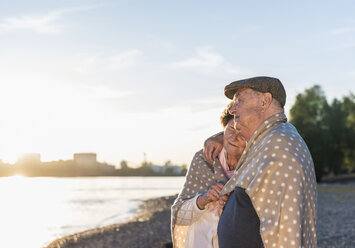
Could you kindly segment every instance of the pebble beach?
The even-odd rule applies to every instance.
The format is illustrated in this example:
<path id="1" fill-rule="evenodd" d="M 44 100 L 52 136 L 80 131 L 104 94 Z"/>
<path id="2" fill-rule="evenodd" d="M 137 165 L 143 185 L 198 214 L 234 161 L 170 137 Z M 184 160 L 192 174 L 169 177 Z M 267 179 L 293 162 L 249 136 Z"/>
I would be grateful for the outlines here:
<path id="1" fill-rule="evenodd" d="M 119 247 L 130 248 L 154 247 L 163 248 L 171 247 L 170 224 L 170 208 L 177 195 L 152 199 L 145 201 L 132 219 L 126 223 L 97 228 L 58 239 L 49 244 L 46 248 L 115 248 Z M 318 245 L 319 248 L 351 248 L 355 247 L 355 183 L 345 184 L 319 185 L 318 189 L 319 193 L 318 200 L 318 223 L 317 227 Z"/>

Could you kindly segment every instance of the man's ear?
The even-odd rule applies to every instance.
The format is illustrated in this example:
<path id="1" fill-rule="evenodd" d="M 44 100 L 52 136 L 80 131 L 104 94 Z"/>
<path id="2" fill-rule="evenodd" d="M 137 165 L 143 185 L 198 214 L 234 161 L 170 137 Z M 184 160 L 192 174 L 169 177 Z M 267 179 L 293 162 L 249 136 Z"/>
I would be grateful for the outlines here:
<path id="1" fill-rule="evenodd" d="M 267 92 L 265 93 L 263 93 L 262 100 L 262 105 L 264 109 L 265 109 L 269 108 L 270 104 L 271 106 L 272 100 L 273 99 L 271 93 Z"/>

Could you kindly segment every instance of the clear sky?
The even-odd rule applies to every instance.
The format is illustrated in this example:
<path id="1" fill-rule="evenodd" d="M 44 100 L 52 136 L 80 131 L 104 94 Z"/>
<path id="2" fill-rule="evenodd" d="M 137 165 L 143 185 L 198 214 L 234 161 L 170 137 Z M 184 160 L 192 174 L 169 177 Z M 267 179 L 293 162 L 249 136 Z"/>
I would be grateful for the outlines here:
<path id="1" fill-rule="evenodd" d="M 297 95 L 315 84 L 321 85 L 329 100 L 341 97 L 355 91 L 355 1 L 346 0 L 332 1 L 183 1 L 153 1 L 139 0 L 124 1 L 62 0 L 0 1 L 0 158 L 8 162 L 14 162 L 21 153 L 41 153 L 42 161 L 70 159 L 75 152 L 97 152 L 99 161 L 118 165 L 122 159 L 141 164 L 144 151 L 148 161 L 158 164 L 170 159 L 175 164 L 189 163 L 194 153 L 201 148 L 205 138 L 221 130 L 219 116 L 229 101 L 223 94 L 223 87 L 232 81 L 251 76 L 265 75 L 278 77 L 283 82 L 288 95 L 286 107 L 287 114 Z"/>

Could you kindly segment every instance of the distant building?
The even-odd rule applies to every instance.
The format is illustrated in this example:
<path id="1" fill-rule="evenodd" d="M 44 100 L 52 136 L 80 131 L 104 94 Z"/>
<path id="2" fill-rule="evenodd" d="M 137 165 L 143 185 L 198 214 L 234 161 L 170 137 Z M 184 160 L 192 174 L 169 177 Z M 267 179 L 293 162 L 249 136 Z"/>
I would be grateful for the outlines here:
<path id="1" fill-rule="evenodd" d="M 174 173 L 175 174 L 180 174 L 182 172 L 182 168 L 181 166 L 173 165 L 167 165 L 167 164 L 163 166 L 164 170 L 164 172 L 170 171 Z"/>
<path id="2" fill-rule="evenodd" d="M 73 156 L 74 161 L 77 165 L 88 166 L 96 165 L 97 163 L 97 154 L 95 153 L 75 153 Z"/>
<path id="3" fill-rule="evenodd" d="M 103 171 L 112 173 L 116 170 L 115 166 L 105 163 L 100 163 L 100 166 Z"/>
<path id="4" fill-rule="evenodd" d="M 18 159 L 16 163 L 19 164 L 37 164 L 41 162 L 40 158 L 40 154 L 38 153 L 25 153 L 27 154 L 22 154 Z"/>
<path id="5" fill-rule="evenodd" d="M 173 165 L 167 165 L 167 164 L 162 166 L 158 165 L 152 165 L 151 168 L 155 173 L 162 173 L 162 174 L 166 173 L 181 174 L 182 170 L 181 166 Z"/>
<path id="6" fill-rule="evenodd" d="M 164 173 L 165 171 L 164 167 L 159 165 L 152 165 L 151 168 L 155 173 Z"/>

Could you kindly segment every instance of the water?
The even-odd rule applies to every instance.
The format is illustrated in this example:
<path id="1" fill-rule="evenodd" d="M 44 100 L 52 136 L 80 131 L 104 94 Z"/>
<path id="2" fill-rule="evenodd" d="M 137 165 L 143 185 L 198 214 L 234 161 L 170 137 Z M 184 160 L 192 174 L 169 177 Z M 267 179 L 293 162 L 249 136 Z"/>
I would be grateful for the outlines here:
<path id="1" fill-rule="evenodd" d="M 124 222 L 131 218 L 143 200 L 156 197 L 177 194 L 184 183 L 184 177 L 104 177 L 82 178 L 29 178 L 17 177 L 0 178 L 0 194 L 1 198 L 0 209 L 0 248 L 17 248 L 21 247 L 32 248 L 39 248 L 48 244 L 56 238 L 97 227 Z"/>

